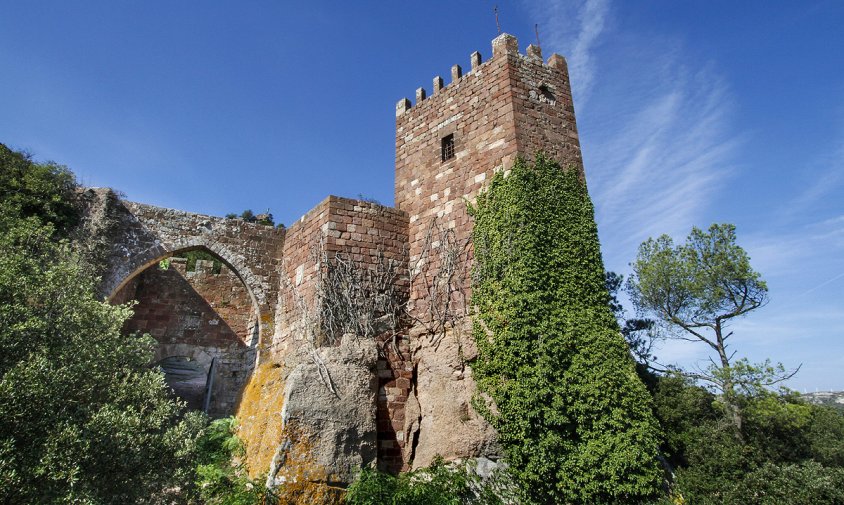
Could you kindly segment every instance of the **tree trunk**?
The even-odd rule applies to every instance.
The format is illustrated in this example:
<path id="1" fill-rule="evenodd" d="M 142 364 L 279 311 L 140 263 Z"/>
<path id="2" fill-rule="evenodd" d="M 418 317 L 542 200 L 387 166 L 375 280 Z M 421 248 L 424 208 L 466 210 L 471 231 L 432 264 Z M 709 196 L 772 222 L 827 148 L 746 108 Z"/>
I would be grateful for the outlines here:
<path id="1" fill-rule="evenodd" d="M 717 340 L 717 350 L 721 362 L 721 366 L 724 373 L 722 387 L 723 395 L 728 417 L 736 430 L 736 434 L 739 439 L 743 439 L 742 434 L 742 415 L 740 407 L 737 402 L 729 359 L 727 355 L 722 333 L 721 321 L 716 319 L 715 328 L 715 332 Z"/>

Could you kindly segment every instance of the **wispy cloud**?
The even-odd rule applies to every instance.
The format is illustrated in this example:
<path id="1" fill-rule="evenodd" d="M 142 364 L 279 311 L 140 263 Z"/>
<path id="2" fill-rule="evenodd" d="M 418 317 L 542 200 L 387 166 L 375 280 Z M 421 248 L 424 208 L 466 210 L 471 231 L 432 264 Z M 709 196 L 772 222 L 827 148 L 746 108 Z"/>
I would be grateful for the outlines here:
<path id="1" fill-rule="evenodd" d="M 841 188 L 844 182 L 844 139 L 842 137 L 836 147 L 820 154 L 805 168 L 803 180 L 810 181 L 802 190 L 798 191 L 794 198 L 780 209 L 779 217 L 786 221 L 805 212 L 818 202 Z"/>
<path id="2" fill-rule="evenodd" d="M 664 233 L 675 235 L 687 233 L 712 201 L 719 186 L 730 173 L 731 158 L 736 144 L 728 129 L 730 106 L 726 88 L 708 70 L 690 74 L 680 66 L 672 70 L 673 77 L 663 81 L 648 94 L 635 97 L 639 106 L 625 114 L 618 114 L 613 124 L 604 123 L 600 128 L 591 128 L 584 135 L 584 149 L 589 167 L 587 174 L 605 244 L 611 248 L 607 253 L 611 258 L 616 252 L 630 256 L 642 239 Z M 607 96 L 611 100 L 629 100 L 631 96 Z"/>
<path id="3" fill-rule="evenodd" d="M 570 74 L 578 76 L 572 83 L 574 99 L 580 109 L 584 109 L 590 97 L 597 63 L 594 48 L 605 29 L 610 11 L 610 0 L 590 0 L 580 1 L 558 0 L 549 0 L 529 4 L 534 18 L 544 20 L 541 25 L 543 36 L 543 45 L 566 56 Z"/>
<path id="4" fill-rule="evenodd" d="M 641 35 L 627 30 L 623 23 L 611 22 L 613 7 L 608 0 L 546 0 L 532 5 L 534 17 L 545 19 L 553 35 L 542 43 L 549 49 L 566 55 L 568 59 L 589 186 L 594 201 L 606 259 L 610 268 L 619 269 L 634 257 L 637 245 L 647 237 L 667 233 L 674 235 L 687 233 L 709 207 L 719 187 L 731 173 L 733 155 L 738 142 L 730 127 L 732 108 L 729 90 L 713 65 L 692 69 L 686 67 L 682 41 L 658 34 Z M 583 105 L 591 96 L 592 100 L 587 110 Z"/>
<path id="5" fill-rule="evenodd" d="M 703 63 L 685 48 L 683 36 L 639 31 L 614 14 L 623 7 L 605 0 L 545 0 L 529 5 L 535 19 L 544 19 L 552 34 L 542 41 L 545 52 L 558 52 L 568 57 L 587 178 L 596 212 L 606 267 L 624 273 L 642 240 L 665 233 L 682 240 L 694 225 L 706 225 L 713 215 L 733 215 L 740 221 L 744 207 L 717 208 L 726 199 L 728 184 L 747 180 L 746 136 L 735 128 L 736 112 L 730 82 L 724 77 L 716 61 Z M 844 141 L 822 152 L 802 169 L 806 174 L 789 195 L 774 201 L 756 200 L 771 212 L 746 217 L 739 243 L 749 252 L 754 268 L 763 274 L 771 291 L 771 303 L 756 314 L 736 322 L 736 349 L 752 360 L 781 359 L 787 366 L 806 365 L 792 385 L 805 388 L 834 376 L 838 387 L 844 379 L 828 358 L 830 348 L 840 349 L 844 316 L 840 303 L 844 276 L 844 218 L 835 202 L 844 187 Z M 666 343 L 658 353 L 663 360 L 692 366 L 706 359 L 707 348 L 677 341 Z M 814 212 L 823 207 L 827 214 Z"/>

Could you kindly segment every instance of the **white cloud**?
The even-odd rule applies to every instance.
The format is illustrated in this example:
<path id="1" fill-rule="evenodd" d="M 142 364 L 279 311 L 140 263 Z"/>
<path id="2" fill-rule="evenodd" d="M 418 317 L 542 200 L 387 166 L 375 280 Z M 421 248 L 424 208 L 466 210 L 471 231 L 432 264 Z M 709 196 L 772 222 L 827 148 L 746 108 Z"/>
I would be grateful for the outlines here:
<path id="1" fill-rule="evenodd" d="M 596 211 L 606 261 L 609 268 L 621 270 L 635 255 L 637 245 L 647 237 L 662 234 L 685 235 L 692 225 L 698 224 L 714 198 L 718 188 L 731 173 L 733 155 L 738 142 L 729 125 L 732 108 L 729 90 L 712 64 L 689 70 L 681 41 L 658 34 L 640 35 L 628 29 L 621 20 L 611 23 L 612 5 L 606 0 L 547 0 L 531 5 L 534 18 L 545 19 L 552 35 L 542 43 L 548 50 L 567 55 L 588 182 Z M 591 97 L 590 107 L 585 110 L 584 103 Z"/>
<path id="2" fill-rule="evenodd" d="M 580 109 L 584 109 L 591 93 L 592 85 L 597 63 L 594 48 L 605 29 L 610 8 L 609 0 L 588 0 L 582 1 L 549 0 L 530 4 L 533 17 L 545 21 L 540 25 L 543 45 L 566 56 L 570 74 L 578 77 L 572 80 L 573 94 L 575 102 Z M 577 19 L 577 24 L 571 21 Z"/>

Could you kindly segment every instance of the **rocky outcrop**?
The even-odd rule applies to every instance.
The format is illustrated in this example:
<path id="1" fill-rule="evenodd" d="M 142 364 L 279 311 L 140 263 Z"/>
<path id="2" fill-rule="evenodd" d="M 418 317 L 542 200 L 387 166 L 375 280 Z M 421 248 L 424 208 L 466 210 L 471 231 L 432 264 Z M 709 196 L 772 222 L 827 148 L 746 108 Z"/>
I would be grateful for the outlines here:
<path id="1" fill-rule="evenodd" d="M 286 380 L 282 412 L 283 438 L 270 469 L 268 484 L 272 487 L 300 484 L 302 480 L 333 485 L 345 486 L 352 481 L 361 468 L 374 465 L 377 453 L 376 401 L 377 387 L 376 364 L 378 358 L 375 340 L 344 335 L 338 347 L 313 348 L 303 344 L 288 360 L 287 366 L 292 368 Z"/>
<path id="2" fill-rule="evenodd" d="M 408 435 L 410 443 L 405 447 L 405 459 L 413 469 L 429 466 L 436 456 L 440 456 L 448 460 L 482 457 L 498 460 L 501 452 L 495 432 L 491 425 L 473 409 L 471 402 L 476 390 L 476 385 L 468 362 L 476 357 L 477 349 L 470 336 L 462 332 L 449 332 L 437 339 L 424 334 L 414 339 L 413 361 L 416 373 L 405 411 L 405 431 Z"/>

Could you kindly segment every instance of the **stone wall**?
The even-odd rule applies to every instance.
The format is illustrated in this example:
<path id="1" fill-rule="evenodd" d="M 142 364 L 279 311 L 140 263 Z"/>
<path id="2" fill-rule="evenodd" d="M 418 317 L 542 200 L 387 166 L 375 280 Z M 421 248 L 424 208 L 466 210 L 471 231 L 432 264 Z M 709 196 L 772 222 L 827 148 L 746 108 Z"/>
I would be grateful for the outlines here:
<path id="1" fill-rule="evenodd" d="M 483 63 L 478 52 L 471 54 L 471 69 L 465 76 L 457 64 L 452 69 L 452 82 L 444 88 L 440 77 L 434 78 L 434 94 L 428 98 L 423 88 L 418 89 L 413 107 L 407 99 L 400 100 L 396 109 L 396 164 L 395 195 L 396 207 L 409 215 L 409 259 L 411 268 L 418 267 L 424 251 L 430 247 L 429 236 L 433 221 L 453 231 L 456 244 L 468 243 L 472 226 L 465 202 L 473 202 L 495 171 L 508 167 L 518 155 L 529 159 L 540 150 L 565 166 L 581 167 L 580 151 L 565 60 L 555 53 L 544 66 L 539 48 L 530 45 L 527 55 L 520 55 L 516 38 L 505 33 L 493 41 L 493 58 Z M 411 299 L 420 317 L 426 310 L 426 295 L 422 280 L 418 278 L 412 288 Z M 443 161 L 441 149 L 443 137 L 454 135 L 454 157 Z M 461 286 L 464 296 L 458 302 L 468 298 L 469 285 Z"/>
<path id="2" fill-rule="evenodd" d="M 408 213 L 409 265 L 412 283 L 408 305 L 416 323 L 409 332 L 412 368 L 407 403 L 399 415 L 404 417 L 403 436 L 408 440 L 402 447 L 405 467 L 417 468 L 430 464 L 436 454 L 448 459 L 472 457 L 500 457 L 494 429 L 470 406 L 476 388 L 470 364 L 477 352 L 470 333 L 469 314 L 472 222 L 466 202 L 474 202 L 496 171 L 507 169 L 519 157 L 530 159 L 540 150 L 551 158 L 582 173 L 582 164 L 566 62 L 554 53 L 544 65 L 539 47 L 529 46 L 525 55 L 519 53 L 518 40 L 504 33 L 492 42 L 493 57 L 484 63 L 478 52 L 471 54 L 471 68 L 464 76 L 459 66 L 452 67 L 451 83 L 445 87 L 441 78 L 435 76 L 432 97 L 419 87 L 413 106 L 407 99 L 399 100 L 396 109 L 396 169 L 395 192 L 396 207 Z M 454 156 L 449 158 L 442 153 L 446 137 L 453 140 Z M 459 266 L 452 274 L 444 261 L 459 254 Z M 431 289 L 446 276 L 453 285 Z M 445 313 L 449 324 L 442 324 L 434 319 Z M 391 413 L 393 423 L 398 424 L 396 414 Z"/>
<path id="3" fill-rule="evenodd" d="M 188 357 L 208 373 L 212 359 L 216 359 L 213 387 L 209 414 L 216 417 L 234 414 L 239 396 L 250 376 L 255 363 L 257 340 L 257 312 L 245 285 L 228 267 L 223 266 L 218 273 L 213 273 L 213 261 L 197 260 L 195 271 L 187 272 L 185 258 L 171 258 L 167 270 L 156 265 L 148 268 L 138 275 L 114 297 L 121 301 L 137 300 L 133 317 L 126 322 L 124 332 L 150 333 L 158 343 L 156 350 L 156 362 L 172 357 Z M 191 404 L 194 409 L 202 405 Z M 173 386 L 179 393 L 179 385 Z"/>
<path id="4" fill-rule="evenodd" d="M 277 359 L 294 354 L 308 334 L 306 325 L 315 323 L 320 308 L 316 296 L 319 279 L 321 250 L 328 259 L 341 253 L 361 267 L 375 269 L 379 262 L 387 261 L 392 263 L 398 274 L 396 289 L 399 303 L 404 303 L 408 297 L 407 256 L 407 215 L 403 212 L 371 202 L 330 196 L 288 228 L 283 253 L 283 266 L 276 317 L 277 329 L 273 342 L 271 354 Z M 407 399 L 412 371 L 406 335 L 382 334 L 379 339 L 377 414 L 379 463 L 385 468 L 397 470 L 402 468 L 402 450 L 405 440 L 403 430 L 403 409 Z"/>
<path id="5" fill-rule="evenodd" d="M 338 254 L 342 254 L 365 268 L 374 268 L 381 255 L 386 260 L 394 262 L 402 273 L 397 284 L 398 290 L 406 294 L 407 286 L 406 266 L 407 234 L 407 218 L 404 212 L 375 203 L 333 196 L 329 196 L 288 228 L 285 239 L 279 289 L 279 302 L 276 309 L 277 330 L 272 343 L 272 354 L 279 356 L 284 354 L 295 340 L 305 338 L 306 331 L 302 328 L 303 318 L 314 321 L 319 309 L 315 298 L 321 268 L 320 261 L 323 251 L 329 259 Z"/>
<path id="6" fill-rule="evenodd" d="M 498 170 L 506 170 L 519 157 L 532 158 L 538 150 L 567 167 L 583 171 L 566 62 L 556 53 L 544 64 L 539 47 L 531 46 L 521 55 L 516 38 L 503 33 L 492 42 L 492 57 L 484 63 L 479 53 L 472 53 L 467 74 L 455 64 L 448 86 L 436 76 L 431 97 L 419 87 L 414 106 L 405 98 L 396 105 L 396 141 L 395 208 L 330 195 L 286 230 L 106 198 L 106 190 L 87 190 L 85 198 L 90 203 L 85 225 L 109 244 L 102 291 L 115 302 L 137 296 L 141 299 L 133 328 L 152 332 L 159 340 L 159 357 L 183 353 L 201 360 L 260 347 L 263 366 L 278 370 L 277 384 L 285 381 L 295 369 L 330 382 L 330 363 L 319 364 L 320 355 L 342 363 L 340 341 L 321 340 L 317 326 L 320 310 L 318 292 L 328 262 L 341 255 L 363 268 L 377 268 L 381 260 L 391 261 L 400 273 L 394 284 L 397 300 L 406 304 L 407 317 L 397 331 L 380 330 L 375 338 L 376 351 L 374 401 L 378 462 L 382 469 L 401 470 L 428 465 L 437 453 L 447 459 L 500 456 L 493 429 L 470 406 L 475 390 L 471 367 L 476 352 L 469 317 L 472 223 L 466 202 L 473 202 Z M 178 251 L 207 248 L 232 268 L 233 276 L 214 278 L 205 272 L 193 276 L 180 270 L 139 272 Z M 222 286 L 239 278 L 257 313 L 260 338 L 254 338 L 250 309 L 229 309 L 221 299 Z M 271 391 L 274 382 L 255 388 L 261 391 L 248 411 L 261 413 L 260 432 L 272 432 L 280 415 L 261 406 L 277 404 L 278 391 Z M 312 405 L 303 400 L 296 405 L 298 419 L 322 419 L 326 405 Z M 453 139 L 453 156 L 442 157 L 444 138 Z M 231 372 L 251 359 L 244 355 L 230 360 Z M 185 311 L 171 301 L 196 296 Z M 210 322 L 213 318 L 228 321 L 228 332 Z M 446 261 L 457 265 L 454 272 L 444 276 Z M 349 420 L 350 425 L 370 426 L 365 419 Z M 366 417 L 370 406 L 354 414 Z M 214 312 L 211 320 L 195 315 Z M 219 401 L 231 405 L 231 395 Z M 371 372 L 369 362 L 359 367 Z M 237 304 L 245 303 L 241 292 Z"/>
<path id="7" fill-rule="evenodd" d="M 284 230 L 237 219 L 228 219 L 125 201 L 118 198 L 112 190 L 103 188 L 87 188 L 81 196 L 85 206 L 80 233 L 99 250 L 96 256 L 102 265 L 100 293 L 107 299 L 113 300 L 119 290 L 142 271 L 164 259 L 182 251 L 205 249 L 221 259 L 243 282 L 258 309 L 261 340 L 270 340 L 274 331 L 272 311 L 276 301 L 281 261 L 281 251 L 284 240 Z"/>

